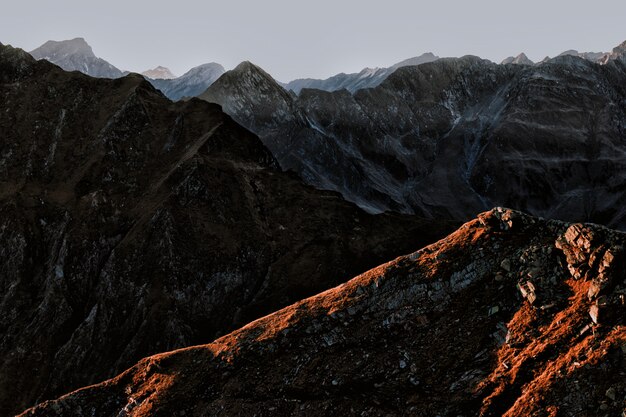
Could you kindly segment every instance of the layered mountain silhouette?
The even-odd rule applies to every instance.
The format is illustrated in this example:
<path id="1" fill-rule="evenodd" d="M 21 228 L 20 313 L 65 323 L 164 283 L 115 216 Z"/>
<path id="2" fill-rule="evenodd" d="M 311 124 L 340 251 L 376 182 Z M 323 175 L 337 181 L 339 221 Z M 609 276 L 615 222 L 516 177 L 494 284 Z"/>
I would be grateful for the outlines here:
<path id="1" fill-rule="evenodd" d="M 351 92 L 364 88 L 376 87 L 397 69 L 406 66 L 418 65 L 423 63 L 436 61 L 438 57 L 431 53 L 426 53 L 419 56 L 402 61 L 387 68 L 366 68 L 358 73 L 353 73 L 349 74 L 341 73 L 326 79 L 297 79 L 282 85 L 285 89 L 294 91 L 298 95 L 302 89 L 309 88 L 318 89 L 326 91 L 335 91 L 345 89 Z"/>
<path id="2" fill-rule="evenodd" d="M 603 66 L 572 55 L 558 57 L 537 65 L 498 65 L 476 57 L 450 58 L 397 69 L 377 87 L 350 92 L 303 89 L 298 96 L 290 94 L 261 69 L 249 63 L 242 64 L 219 79 L 200 98 L 219 104 L 237 121 L 259 135 L 284 168 L 294 170 L 307 182 L 319 188 L 335 190 L 370 212 L 393 210 L 433 217 L 465 220 L 496 205 L 510 206 L 542 216 L 573 221 L 590 221 L 625 229 L 626 147 L 623 140 L 626 126 L 626 66 L 622 60 L 622 49 L 617 47 Z"/>
<path id="3" fill-rule="evenodd" d="M 111 75 L 83 39 L 46 44 L 31 53 L 0 44 L 0 333 L 0 415 L 47 416 L 305 416 L 334 415 L 499 416 L 618 415 L 624 411 L 626 391 L 626 234 L 594 223 L 626 229 L 626 42 L 603 55 L 570 51 L 534 65 L 523 53 L 502 65 L 471 56 L 431 60 L 339 77 L 286 89 L 262 69 L 247 61 L 227 72 L 216 63 L 201 66 L 176 79 L 149 79 L 139 74 Z"/>
<path id="4" fill-rule="evenodd" d="M 453 228 L 453 224 L 400 215 L 370 216 L 335 193 L 315 190 L 292 174 L 284 172 L 258 138 L 225 115 L 218 106 L 196 99 L 174 104 L 138 74 L 111 80 L 92 78 L 77 72 L 67 72 L 46 61 L 36 61 L 24 51 L 0 45 L 0 149 L 0 318 L 0 415 L 12 415 L 41 401 L 114 376 L 146 355 L 207 342 L 256 318 L 338 284 L 371 267 L 439 239 Z"/>
<path id="5" fill-rule="evenodd" d="M 78 71 L 90 76 L 100 78 L 118 78 L 130 73 L 126 71 L 121 71 L 103 59 L 95 56 L 92 49 L 82 37 L 71 40 L 61 41 L 49 41 L 29 53 L 36 59 L 44 59 L 57 65 L 67 71 Z M 185 97 L 193 97 L 202 93 L 218 78 L 226 71 L 219 63 L 207 63 L 193 68 L 179 77 L 175 77 L 168 68 L 160 66 L 142 73 L 156 88 L 160 90 L 171 100 L 178 100 Z"/>
<path id="6" fill-rule="evenodd" d="M 625 253 L 626 235 L 597 226 L 544 221 L 507 209 L 496 209 L 480 215 L 443 240 L 371 270 L 342 285 L 302 301 L 256 321 L 209 344 L 148 357 L 115 378 L 69 394 L 25 412 L 22 416 L 81 416 L 88 412 L 100 416 L 173 416 L 206 415 L 267 416 L 353 415 L 472 416 L 621 415 L 626 391 L 624 364 L 626 360 Z"/>
<path id="7" fill-rule="evenodd" d="M 122 76 L 123 72 L 105 60 L 96 56 L 91 48 L 83 38 L 75 38 L 75 39 L 63 41 L 48 41 L 38 48 L 29 53 L 36 59 L 44 59 L 53 63 L 59 66 L 66 71 L 79 71 L 94 77 L 105 78 L 117 78 Z"/>
<path id="8" fill-rule="evenodd" d="M 148 75 L 148 81 L 152 84 L 170 99 L 175 101 L 187 97 L 195 97 L 203 92 L 226 71 L 220 64 L 214 63 L 208 63 L 193 68 L 181 76 L 176 78 L 166 79 L 152 79 Z"/>

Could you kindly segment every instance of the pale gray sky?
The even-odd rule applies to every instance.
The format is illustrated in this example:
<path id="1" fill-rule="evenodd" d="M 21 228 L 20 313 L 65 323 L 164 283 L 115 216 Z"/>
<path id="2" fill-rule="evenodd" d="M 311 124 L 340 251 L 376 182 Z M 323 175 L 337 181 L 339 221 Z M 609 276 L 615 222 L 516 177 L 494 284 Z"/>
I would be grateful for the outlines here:
<path id="1" fill-rule="evenodd" d="M 218 1 L 171 0 L 166 2 L 142 0 L 1 0 L 0 25 L 0 42 L 31 50 L 48 40 L 62 40 L 83 36 L 98 55 L 123 70 L 140 71 L 159 65 L 167 66 L 178 75 L 199 64 L 214 61 L 230 69 L 242 60 L 251 60 L 282 81 L 303 77 L 323 78 L 339 72 L 355 72 L 367 66 L 388 66 L 398 61 L 430 51 L 440 56 L 476 55 L 496 61 L 523 51 L 535 62 L 547 55 L 553 56 L 567 49 L 583 51 L 607 51 L 626 39 L 626 0 L 514 0 L 434 0 L 430 1 L 390 0 L 306 0 L 224 0 Z"/>

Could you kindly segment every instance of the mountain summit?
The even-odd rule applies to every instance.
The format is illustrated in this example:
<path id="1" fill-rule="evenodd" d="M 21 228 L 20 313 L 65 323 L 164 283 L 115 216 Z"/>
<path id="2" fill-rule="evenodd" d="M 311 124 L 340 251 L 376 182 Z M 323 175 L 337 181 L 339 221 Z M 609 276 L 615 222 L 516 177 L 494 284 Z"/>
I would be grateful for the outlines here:
<path id="1" fill-rule="evenodd" d="M 527 57 L 524 53 L 520 53 L 518 56 L 514 57 L 509 57 L 505 59 L 500 63 L 504 65 L 506 64 L 527 65 L 534 65 L 534 62 Z"/>
<path id="2" fill-rule="evenodd" d="M 103 59 L 96 56 L 91 47 L 83 38 L 80 37 L 69 40 L 59 41 L 48 41 L 38 48 L 29 53 L 36 59 L 44 59 L 57 65 L 67 71 L 79 71 L 93 77 L 102 78 L 117 78 L 123 75 L 122 71 L 117 68 Z"/>
<path id="3" fill-rule="evenodd" d="M 221 76 L 225 71 L 224 66 L 214 62 L 200 65 L 191 69 L 180 77 L 167 79 L 167 77 L 159 77 L 163 79 L 155 79 L 146 73 L 142 74 L 148 78 L 148 81 L 152 84 L 169 98 L 175 101 L 187 97 L 194 97 L 199 95 L 203 92 Z"/>
<path id="4" fill-rule="evenodd" d="M 146 70 L 140 74 L 152 79 L 173 79 L 177 77 L 170 71 L 170 69 L 162 66 L 158 66 L 154 69 Z"/>

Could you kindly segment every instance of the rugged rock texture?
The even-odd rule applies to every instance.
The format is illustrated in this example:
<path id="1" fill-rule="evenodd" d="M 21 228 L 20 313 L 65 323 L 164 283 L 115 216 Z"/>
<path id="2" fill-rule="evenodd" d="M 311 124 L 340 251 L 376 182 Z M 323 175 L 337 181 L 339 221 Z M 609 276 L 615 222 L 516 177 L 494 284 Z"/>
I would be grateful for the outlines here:
<path id="1" fill-rule="evenodd" d="M 176 78 L 166 79 L 153 79 L 147 74 L 148 81 L 169 98 L 174 101 L 187 97 L 193 97 L 197 96 L 203 92 L 222 75 L 226 72 L 221 65 L 216 63 L 208 63 L 193 68 L 181 76 Z"/>
<path id="2" fill-rule="evenodd" d="M 601 66 L 575 56 L 562 56 L 535 66 L 499 65 L 470 56 L 457 59 L 441 59 L 431 63 L 398 69 L 376 88 L 359 90 L 355 93 L 303 90 L 299 96 L 290 95 L 260 69 L 249 64 L 237 68 L 217 81 L 200 98 L 220 104 L 233 118 L 259 135 L 284 168 L 295 170 L 309 183 L 317 187 L 339 191 L 349 200 L 372 212 L 389 210 L 465 220 L 490 207 L 502 204 L 551 218 L 602 223 L 617 228 L 626 228 L 626 93 L 626 64 L 616 58 Z"/>
<path id="3" fill-rule="evenodd" d="M 140 74 L 148 78 L 155 79 L 171 79 L 178 78 L 167 68 L 162 66 L 158 66 L 153 69 L 147 70 Z"/>
<path id="4" fill-rule="evenodd" d="M 11 415 L 43 399 L 111 377 L 146 355 L 209 341 L 264 314 L 335 285 L 383 261 L 414 250 L 449 233 L 450 224 L 397 215 L 370 216 L 334 193 L 318 191 L 283 172 L 259 139 L 226 116 L 219 107 L 196 99 L 173 104 L 137 74 L 113 80 L 94 79 L 76 72 L 68 73 L 45 61 L 36 61 L 23 51 L 0 45 L 0 318 L 0 416 Z"/>
<path id="5" fill-rule="evenodd" d="M 626 64 L 626 41 L 625 41 L 613 49 L 611 53 L 607 54 L 602 61 L 603 63 L 607 63 L 611 61 L 619 61 Z"/>
<path id="6" fill-rule="evenodd" d="M 117 68 L 103 59 L 95 56 L 92 49 L 83 38 L 74 38 L 76 39 L 61 41 L 48 41 L 38 48 L 29 53 L 36 59 L 44 59 L 57 65 L 67 71 L 79 71 L 92 77 L 107 78 L 117 78 L 123 75 L 122 71 Z"/>
<path id="7" fill-rule="evenodd" d="M 371 88 L 378 85 L 397 69 L 406 66 L 418 65 L 423 63 L 432 62 L 440 58 L 429 52 L 400 62 L 388 68 L 366 68 L 358 73 L 350 73 L 352 74 L 341 73 L 326 79 L 297 79 L 282 85 L 285 89 L 290 90 L 298 94 L 304 89 L 317 89 L 327 91 L 336 91 L 344 89 L 353 92 L 365 88 Z"/>
<path id="8" fill-rule="evenodd" d="M 148 357 L 114 379 L 80 390 L 25 412 L 22 416 L 190 416 L 223 415 L 254 416 L 379 415 L 446 416 L 619 416 L 626 408 L 625 235 L 599 226 L 545 221 L 504 209 L 495 209 L 480 216 L 440 242 L 369 271 L 340 286 L 258 320 L 209 344 Z"/>
<path id="9" fill-rule="evenodd" d="M 524 65 L 534 65 L 534 62 L 527 57 L 524 53 L 520 53 L 518 56 L 514 57 L 512 56 L 505 59 L 500 63 L 503 65 L 509 64 Z"/>

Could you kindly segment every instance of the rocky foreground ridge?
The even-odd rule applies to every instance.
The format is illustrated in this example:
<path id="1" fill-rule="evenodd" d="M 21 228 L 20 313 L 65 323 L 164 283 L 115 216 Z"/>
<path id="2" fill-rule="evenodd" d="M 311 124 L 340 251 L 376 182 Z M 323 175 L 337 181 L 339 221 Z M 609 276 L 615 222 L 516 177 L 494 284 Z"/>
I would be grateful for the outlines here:
<path id="1" fill-rule="evenodd" d="M 160 352 L 208 342 L 263 315 L 331 287 L 382 262 L 435 241 L 455 228 L 449 224 L 396 215 L 370 216 L 337 195 L 304 185 L 295 175 L 284 173 L 258 138 L 234 122 L 217 106 L 198 100 L 172 103 L 138 74 L 112 80 L 91 78 L 76 72 L 68 73 L 46 61 L 36 61 L 24 51 L 0 44 L 0 318 L 0 416 L 13 415 L 38 402 L 114 376 L 143 357 Z"/>
<path id="2" fill-rule="evenodd" d="M 534 416 L 618 416 L 626 409 L 625 234 L 592 224 L 569 224 L 535 218 L 516 211 L 498 208 L 480 215 L 449 236 L 411 255 L 403 256 L 371 270 L 342 285 L 292 305 L 252 323 L 209 344 L 148 357 L 115 378 L 44 403 L 21 416 L 190 416 L 221 415 L 258 416 L 297 415 Z"/>

